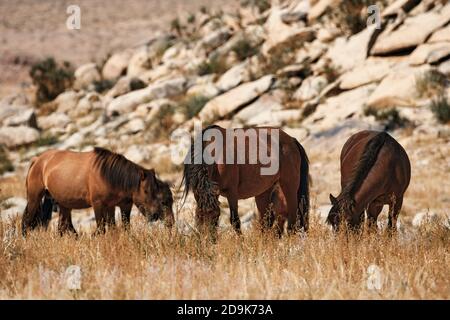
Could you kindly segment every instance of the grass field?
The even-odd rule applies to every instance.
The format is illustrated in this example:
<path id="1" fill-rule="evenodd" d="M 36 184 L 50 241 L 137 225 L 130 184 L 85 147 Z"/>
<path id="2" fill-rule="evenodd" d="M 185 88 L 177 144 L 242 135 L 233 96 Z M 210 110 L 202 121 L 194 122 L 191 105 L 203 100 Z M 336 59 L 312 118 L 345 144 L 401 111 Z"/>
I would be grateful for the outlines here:
<path id="1" fill-rule="evenodd" d="M 0 299 L 202 299 L 450 299 L 450 278 L 449 229 L 436 225 L 397 234 L 391 237 L 381 231 L 377 234 L 364 234 L 359 236 L 335 235 L 329 229 L 313 221 L 308 237 L 286 236 L 280 240 L 268 234 L 262 235 L 257 228 L 251 228 L 240 238 L 229 230 L 221 233 L 218 241 L 214 244 L 196 234 L 184 235 L 155 226 L 149 228 L 142 217 L 135 217 L 130 233 L 120 229 L 95 237 L 87 233 L 83 234 L 77 239 L 72 236 L 59 237 L 56 232 L 35 232 L 25 239 L 18 235 L 19 221 L 1 222 L 0 229 Z M 81 286 L 79 290 L 69 290 L 66 284 L 65 270 L 72 265 L 81 267 Z M 370 288 L 370 265 L 376 265 L 379 269 L 379 290 Z"/>

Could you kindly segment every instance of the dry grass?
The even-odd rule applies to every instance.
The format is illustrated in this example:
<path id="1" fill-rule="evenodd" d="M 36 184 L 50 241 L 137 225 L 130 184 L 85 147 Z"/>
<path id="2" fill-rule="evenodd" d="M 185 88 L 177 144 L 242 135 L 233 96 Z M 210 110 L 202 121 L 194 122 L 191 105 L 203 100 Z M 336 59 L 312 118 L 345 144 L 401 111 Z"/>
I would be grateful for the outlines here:
<path id="1" fill-rule="evenodd" d="M 33 233 L 26 239 L 13 234 L 18 222 L 0 223 L 0 236 L 3 240 L 0 245 L 0 299 L 34 298 L 55 299 L 208 299 L 375 299 L 383 298 L 392 299 L 450 299 L 450 282 L 449 229 L 436 227 L 420 230 L 417 234 L 399 235 L 391 238 L 384 234 L 347 237 L 343 234 L 335 236 L 327 229 L 315 223 L 307 238 L 301 239 L 297 236 L 287 237 L 279 240 L 268 235 L 263 236 L 253 228 L 240 239 L 229 230 L 221 234 L 217 243 L 213 244 L 195 235 L 183 235 L 154 227 L 150 228 L 139 218 L 135 218 L 131 232 L 113 231 L 103 236 L 94 237 L 84 234 L 78 239 L 67 236 L 60 238 L 54 231 Z M 66 288 L 62 274 L 71 265 L 80 265 L 82 272 L 81 290 L 71 291 Z M 382 269 L 382 289 L 373 291 L 367 288 L 367 267 L 373 263 Z"/>

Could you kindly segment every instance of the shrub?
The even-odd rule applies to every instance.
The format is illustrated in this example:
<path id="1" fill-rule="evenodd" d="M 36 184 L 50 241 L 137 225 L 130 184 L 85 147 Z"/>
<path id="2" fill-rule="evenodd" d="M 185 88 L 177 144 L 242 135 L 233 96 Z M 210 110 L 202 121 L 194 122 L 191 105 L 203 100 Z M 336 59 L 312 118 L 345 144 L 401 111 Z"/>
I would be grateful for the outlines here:
<path id="1" fill-rule="evenodd" d="M 239 60 L 245 60 L 245 59 L 254 55 L 258 53 L 258 48 L 252 44 L 250 40 L 244 37 L 244 38 L 236 42 L 236 43 L 232 48 L 231 50 L 235 52 Z"/>
<path id="2" fill-rule="evenodd" d="M 182 31 L 183 27 L 181 24 L 179 19 L 177 18 L 176 18 L 171 21 L 171 30 L 176 32 L 178 36 L 180 36 L 182 35 Z"/>
<path id="3" fill-rule="evenodd" d="M 397 109 L 396 108 L 392 108 L 379 110 L 375 108 L 371 107 L 364 108 L 364 116 L 374 116 L 376 120 L 384 125 L 385 127 L 384 129 L 389 131 L 397 128 L 401 128 L 410 125 L 410 123 L 408 119 L 401 117 Z"/>
<path id="4" fill-rule="evenodd" d="M 195 23 L 196 19 L 196 18 L 195 14 L 191 13 L 190 13 L 187 19 L 187 21 L 190 25 L 191 24 Z"/>
<path id="5" fill-rule="evenodd" d="M 262 13 L 271 8 L 271 5 L 269 0 L 241 0 L 241 6 L 244 7 L 252 7 L 257 9 L 259 13 Z"/>
<path id="6" fill-rule="evenodd" d="M 74 73 L 70 63 L 64 62 L 60 67 L 53 58 L 48 58 L 33 65 L 30 71 L 30 75 L 34 83 L 37 87 L 36 98 L 36 102 L 39 104 L 51 101 L 56 98 L 59 94 L 63 92 L 72 85 L 74 78 Z"/>
<path id="7" fill-rule="evenodd" d="M 197 73 L 200 77 L 201 76 L 209 74 L 223 74 L 228 68 L 224 57 L 220 57 L 216 55 L 201 63 L 197 68 Z"/>
<path id="8" fill-rule="evenodd" d="M 180 107 L 182 111 L 186 116 L 189 120 L 190 119 L 197 115 L 202 109 L 210 99 L 208 97 L 196 95 L 192 95 L 194 96 L 189 96 L 187 97 L 181 102 Z"/>
<path id="9" fill-rule="evenodd" d="M 147 85 L 141 79 L 137 78 L 132 78 L 130 82 L 130 90 L 133 91 L 145 88 Z"/>
<path id="10" fill-rule="evenodd" d="M 421 75 L 416 78 L 416 89 L 419 97 L 432 97 L 440 94 L 444 91 L 447 81 L 446 76 L 440 72 L 436 70 L 430 70 Z"/>
<path id="11" fill-rule="evenodd" d="M 42 136 L 33 144 L 37 147 L 49 146 L 58 143 L 58 139 L 56 136 L 48 135 L 44 135 Z"/>
<path id="12" fill-rule="evenodd" d="M 0 145 L 0 174 L 2 174 L 6 172 L 9 172 L 14 171 L 14 167 L 8 156 L 6 148 L 4 146 Z"/>
<path id="13" fill-rule="evenodd" d="M 105 79 L 103 80 L 95 81 L 93 82 L 94 88 L 97 93 L 102 93 L 110 89 L 115 85 L 114 81 Z"/>
<path id="14" fill-rule="evenodd" d="M 434 115 L 438 121 L 445 124 L 449 122 L 450 120 L 450 105 L 448 100 L 446 96 L 444 95 L 439 95 L 437 98 L 433 99 L 430 105 L 430 108 Z"/>

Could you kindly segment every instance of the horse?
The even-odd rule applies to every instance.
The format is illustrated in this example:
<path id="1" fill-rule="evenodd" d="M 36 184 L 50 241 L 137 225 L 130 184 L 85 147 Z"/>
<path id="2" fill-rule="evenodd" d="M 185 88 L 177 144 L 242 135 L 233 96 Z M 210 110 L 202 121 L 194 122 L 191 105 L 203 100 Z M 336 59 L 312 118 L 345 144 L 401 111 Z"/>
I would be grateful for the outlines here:
<path id="1" fill-rule="evenodd" d="M 71 209 L 84 209 L 93 207 L 97 226 L 96 233 L 105 233 L 105 227 L 111 228 L 115 227 L 115 206 L 120 207 L 122 222 L 127 230 L 130 223 L 130 215 L 133 203 L 137 206 L 140 212 L 150 221 L 163 220 L 170 229 L 174 222 L 172 207 L 173 199 L 169 184 L 158 179 L 154 169 L 146 169 L 125 158 L 124 156 L 96 146 L 92 152 L 78 152 L 58 150 L 48 150 L 32 160 L 26 179 L 27 203 L 22 220 L 22 231 L 24 235 L 30 230 L 40 226 L 47 227 L 56 204 L 60 211 L 58 227 L 58 231 L 62 234 L 69 231 L 77 234 L 72 222 L 71 215 Z"/>
<path id="2" fill-rule="evenodd" d="M 182 184 L 184 188 L 183 200 L 192 189 L 197 205 L 195 216 L 196 224 L 199 229 L 209 228 L 215 237 L 220 213 L 218 195 L 226 196 L 230 210 L 230 223 L 237 234 L 242 234 L 238 212 L 238 200 L 254 197 L 259 212 L 260 222 L 263 231 L 272 228 L 276 218 L 276 227 L 279 238 L 282 234 L 287 219 L 289 232 L 300 230 L 308 231 L 309 222 L 309 161 L 305 150 L 297 140 L 278 128 L 270 127 L 263 127 L 240 129 L 225 129 L 214 124 L 204 129 L 192 142 L 199 141 L 200 150 L 195 151 L 194 142 L 185 160 Z M 252 158 L 252 154 L 264 152 L 273 156 L 272 160 L 278 161 L 279 167 L 277 171 L 270 174 L 261 174 L 265 164 Z M 208 163 L 203 155 L 202 150 L 216 149 L 212 154 L 216 158 L 212 163 Z M 217 138 L 207 141 L 211 135 L 224 137 L 228 134 L 232 139 L 223 139 L 222 144 Z M 242 161 L 222 161 L 225 159 L 239 159 L 240 156 Z M 267 142 L 260 137 L 267 135 Z M 278 153 L 274 147 L 278 146 Z"/>
<path id="3" fill-rule="evenodd" d="M 336 198 L 330 193 L 330 200 L 332 205 L 327 218 L 328 223 L 332 225 L 334 230 L 338 230 L 341 222 L 346 221 L 350 228 L 359 230 L 364 221 L 364 211 L 367 210 L 369 230 L 376 229 L 378 216 L 385 204 L 389 205 L 388 229 L 393 231 L 396 227 L 396 222 L 402 206 L 404 194 L 410 182 L 411 170 L 410 162 L 407 154 L 403 147 L 392 137 L 388 133 L 384 132 L 365 130 L 352 135 L 343 146 L 340 157 L 341 173 L 341 192 Z"/>

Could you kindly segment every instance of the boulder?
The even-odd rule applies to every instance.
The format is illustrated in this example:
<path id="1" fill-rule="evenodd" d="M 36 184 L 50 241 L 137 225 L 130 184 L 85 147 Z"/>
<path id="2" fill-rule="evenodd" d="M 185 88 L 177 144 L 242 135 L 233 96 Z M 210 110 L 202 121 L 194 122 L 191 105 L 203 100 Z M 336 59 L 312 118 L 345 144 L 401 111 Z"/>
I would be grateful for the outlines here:
<path id="1" fill-rule="evenodd" d="M 3 222 L 7 222 L 10 219 L 15 217 L 16 216 L 22 216 L 23 213 L 27 204 L 27 200 L 23 198 L 19 197 L 12 197 L 3 201 L 2 204 L 7 204 L 9 208 L 0 210 L 0 217 Z"/>
<path id="2" fill-rule="evenodd" d="M 131 120 L 126 124 L 124 125 L 123 130 L 125 134 L 135 134 L 145 129 L 145 123 L 143 119 L 139 118 L 135 118 Z"/>
<path id="3" fill-rule="evenodd" d="M 429 35 L 450 21 L 450 4 L 448 4 L 441 10 L 434 10 L 415 16 L 408 17 L 401 26 L 392 30 L 388 28 L 380 34 L 371 50 L 371 55 L 381 55 L 392 54 L 407 49 L 413 48 L 425 42 Z"/>
<path id="4" fill-rule="evenodd" d="M 316 76 L 314 77 L 309 77 L 304 80 L 301 85 L 293 95 L 294 99 L 302 101 L 307 101 L 312 99 L 318 96 L 323 89 L 329 84 L 325 76 Z"/>
<path id="5" fill-rule="evenodd" d="M 233 113 L 241 107 L 249 103 L 254 100 L 262 94 L 270 89 L 274 81 L 274 77 L 271 75 L 267 75 L 255 81 L 243 84 L 211 100 L 206 104 L 204 108 L 200 111 L 199 116 L 202 121 L 210 121 Z"/>
<path id="6" fill-rule="evenodd" d="M 176 78 L 154 83 L 146 88 L 134 91 L 118 97 L 111 101 L 107 107 L 108 116 L 115 113 L 123 114 L 135 110 L 138 105 L 145 103 L 151 100 L 165 98 L 182 94 L 185 90 L 186 78 L 182 77 Z"/>
<path id="7" fill-rule="evenodd" d="M 89 114 L 92 110 L 97 109 L 101 109 L 104 107 L 103 106 L 100 95 L 96 93 L 88 93 L 87 95 L 80 99 L 75 109 L 70 110 L 68 114 L 72 118 L 76 118 L 85 116 Z"/>
<path id="8" fill-rule="evenodd" d="M 76 132 L 63 141 L 62 145 L 61 143 L 61 148 L 64 149 L 70 149 L 78 147 L 83 143 L 85 136 L 80 132 Z"/>
<path id="9" fill-rule="evenodd" d="M 9 117 L 7 118 L 3 121 L 3 125 L 8 126 L 27 126 L 33 128 L 38 128 L 37 124 L 36 115 L 34 109 L 30 108 L 28 109 L 16 110 L 17 114 Z"/>
<path id="10" fill-rule="evenodd" d="M 434 32 L 430 38 L 428 39 L 427 43 L 449 42 L 450 42 L 450 25 L 447 25 L 447 26 L 438 30 Z"/>
<path id="11" fill-rule="evenodd" d="M 450 60 L 448 60 L 442 63 L 438 66 L 438 71 L 448 76 L 450 76 Z"/>
<path id="12" fill-rule="evenodd" d="M 434 64 L 449 56 L 450 56 L 450 42 L 438 42 L 434 43 L 426 43 L 418 46 L 412 53 L 409 57 L 409 63 L 412 65 L 419 65 L 427 63 L 428 64 Z"/>
<path id="13" fill-rule="evenodd" d="M 188 89 L 187 94 L 187 95 L 194 96 L 200 96 L 208 98 L 212 98 L 216 96 L 220 93 L 219 89 L 212 83 L 207 83 L 203 84 L 198 84 L 193 86 Z"/>
<path id="14" fill-rule="evenodd" d="M 67 91 L 63 93 L 62 93 L 56 98 L 54 102 L 56 106 L 56 110 L 59 112 L 67 113 L 72 110 L 75 109 L 79 101 L 84 95 L 84 93 L 80 92 L 71 91 Z"/>
<path id="15" fill-rule="evenodd" d="M 152 67 L 152 62 L 153 52 L 147 47 L 143 47 L 134 54 L 131 58 L 128 65 L 127 70 L 127 77 L 135 77 L 139 76 Z"/>
<path id="16" fill-rule="evenodd" d="M 237 113 L 233 118 L 234 121 L 240 122 L 244 124 L 248 124 L 249 122 L 253 122 L 254 117 L 258 117 L 258 115 L 263 114 L 270 118 L 270 114 L 273 112 L 283 110 L 282 101 L 282 95 L 280 91 L 274 90 L 274 92 L 270 92 L 263 95 L 258 99 Z"/>
<path id="17" fill-rule="evenodd" d="M 0 144 L 2 144 L 9 148 L 13 148 L 21 146 L 30 144 L 37 141 L 39 138 L 39 131 L 34 128 L 32 128 L 25 126 L 21 126 L 11 127 L 5 126 L 0 128 Z"/>
<path id="18" fill-rule="evenodd" d="M 45 116 L 42 116 L 38 118 L 38 126 L 43 130 L 48 130 L 52 128 L 65 128 L 71 121 L 70 117 L 66 114 L 61 112 L 54 112 L 49 115 Z"/>
<path id="19" fill-rule="evenodd" d="M 150 155 L 148 148 L 146 148 L 142 146 L 135 145 L 131 145 L 126 151 L 124 154 L 125 157 L 131 161 L 135 162 L 136 163 L 141 163 L 144 161 L 149 159 Z"/>
<path id="20" fill-rule="evenodd" d="M 416 106 L 415 98 L 417 97 L 416 86 L 416 79 L 424 73 L 431 69 L 427 64 L 426 66 L 415 68 L 407 67 L 393 70 L 386 76 L 367 100 L 367 107 L 384 108 L 400 106 Z"/>
<path id="21" fill-rule="evenodd" d="M 286 123 L 293 121 L 299 121 L 302 114 L 302 110 L 296 109 L 287 109 L 285 110 L 273 110 L 260 112 L 253 117 L 247 121 L 247 125 L 254 126 L 273 126 L 278 127 Z"/>
<path id="22" fill-rule="evenodd" d="M 266 34 L 266 40 L 263 45 L 261 50 L 263 54 L 267 55 L 278 46 L 295 42 L 296 43 L 310 41 L 314 39 L 315 33 L 314 29 L 309 27 L 305 27 L 303 23 L 286 24 L 282 20 L 282 15 L 287 12 L 286 9 L 277 6 L 273 6 L 271 10 L 268 18 L 265 24 Z"/>
<path id="23" fill-rule="evenodd" d="M 367 56 L 369 45 L 374 34 L 376 32 L 375 25 L 372 25 L 360 32 L 348 38 L 342 37 L 336 39 L 328 51 L 325 56 L 331 60 L 333 65 L 341 69 L 341 71 L 347 71 L 353 69 L 355 66 L 364 62 Z"/>
<path id="24" fill-rule="evenodd" d="M 308 13 L 308 21 L 312 22 L 324 14 L 328 8 L 335 7 L 343 0 L 319 0 L 311 7 Z"/>
<path id="25" fill-rule="evenodd" d="M 79 67 L 75 72 L 74 74 L 75 80 L 73 86 L 75 90 L 87 89 L 94 81 L 99 81 L 101 80 L 101 76 L 96 64 L 94 63 L 89 63 Z"/>
<path id="26" fill-rule="evenodd" d="M 393 59 L 385 58 L 376 58 L 370 57 L 360 65 L 357 66 L 353 69 L 341 75 L 340 80 L 339 88 L 343 90 L 350 90 L 369 83 L 381 81 L 390 71 L 392 66 L 397 62 Z"/>
<path id="27" fill-rule="evenodd" d="M 212 32 L 208 34 L 202 39 L 201 39 L 199 43 L 202 48 L 209 52 L 217 48 L 223 44 L 230 38 L 232 33 L 229 27 L 223 27 L 219 29 Z"/>
<path id="28" fill-rule="evenodd" d="M 222 91 L 227 91 L 237 86 L 242 83 L 250 80 L 250 76 L 248 68 L 248 61 L 238 64 L 231 68 L 222 75 L 219 79 L 216 84 L 217 88 Z"/>
<path id="29" fill-rule="evenodd" d="M 114 80 L 125 74 L 127 68 L 130 60 L 133 54 L 133 50 L 129 49 L 127 50 L 113 54 L 107 61 L 103 67 L 102 71 L 102 75 L 104 79 L 109 80 Z"/>
<path id="30" fill-rule="evenodd" d="M 383 10 L 382 15 L 384 17 L 393 16 L 397 15 L 400 11 L 407 12 L 408 12 L 417 5 L 420 1 L 414 0 L 396 0 L 389 5 Z"/>

